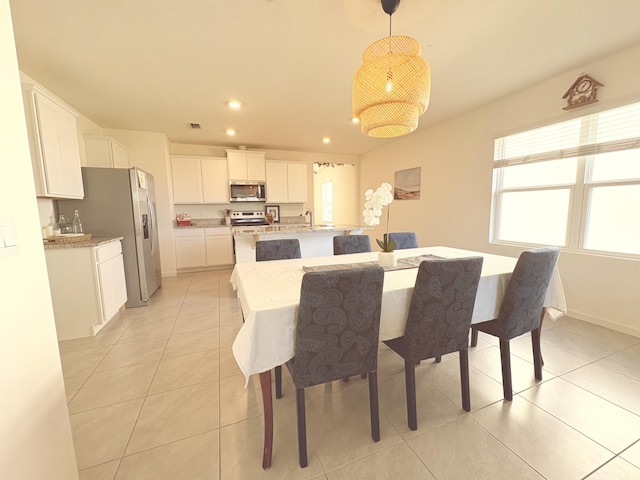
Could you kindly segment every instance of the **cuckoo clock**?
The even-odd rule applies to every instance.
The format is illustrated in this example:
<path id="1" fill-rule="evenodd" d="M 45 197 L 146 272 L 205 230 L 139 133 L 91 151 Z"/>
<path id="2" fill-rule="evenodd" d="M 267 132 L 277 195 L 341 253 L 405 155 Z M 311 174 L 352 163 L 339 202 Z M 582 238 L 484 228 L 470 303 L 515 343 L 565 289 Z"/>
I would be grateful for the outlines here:
<path id="1" fill-rule="evenodd" d="M 567 100 L 567 106 L 562 108 L 567 110 L 597 102 L 597 88 L 604 85 L 602 84 L 588 75 L 582 74 L 571 86 L 567 91 L 562 98 Z"/>

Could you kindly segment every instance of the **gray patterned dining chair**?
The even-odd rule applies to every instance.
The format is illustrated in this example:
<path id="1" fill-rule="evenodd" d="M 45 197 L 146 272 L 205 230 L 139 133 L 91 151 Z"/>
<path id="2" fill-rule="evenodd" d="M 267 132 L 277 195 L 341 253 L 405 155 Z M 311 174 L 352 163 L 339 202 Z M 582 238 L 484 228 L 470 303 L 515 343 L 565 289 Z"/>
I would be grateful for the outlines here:
<path id="1" fill-rule="evenodd" d="M 389 240 L 395 241 L 396 247 L 394 248 L 399 249 L 418 248 L 417 237 L 415 232 L 393 232 L 389 234 Z"/>
<path id="2" fill-rule="evenodd" d="M 478 330 L 499 338 L 502 371 L 504 399 L 511 401 L 513 396 L 510 357 L 510 340 L 531 331 L 535 378 L 542 381 L 542 359 L 540 341 L 541 315 L 545 298 L 559 255 L 559 247 L 546 247 L 522 252 L 518 260 L 511 276 L 505 292 L 497 319 L 487 321 L 473 325 L 472 329 L 471 346 L 477 346 Z"/>
<path id="3" fill-rule="evenodd" d="M 299 241 L 298 239 L 281 239 L 277 240 L 256 241 L 256 261 L 265 261 L 301 258 L 301 251 Z"/>
<path id="4" fill-rule="evenodd" d="M 339 236 L 334 236 L 333 241 L 334 255 L 349 254 L 355 253 L 372 252 L 371 248 L 370 237 L 367 235 L 343 235 Z"/>
<path id="5" fill-rule="evenodd" d="M 383 342 L 404 359 L 408 425 L 411 430 L 417 430 L 416 388 L 415 383 L 415 365 L 422 360 L 433 358 L 439 359 L 444 354 L 458 352 L 459 357 L 462 399 L 462 404 L 465 411 L 470 411 L 469 369 L 468 362 L 468 340 L 473 310 L 484 258 L 478 256 L 454 259 L 428 260 L 420 263 L 412 296 L 404 336 Z"/>
<path id="6" fill-rule="evenodd" d="M 303 276 L 296 329 L 294 357 L 286 363 L 296 388 L 299 463 L 302 468 L 307 467 L 306 421 L 304 388 L 342 379 L 346 376 L 368 374 L 371 429 L 372 440 L 377 443 L 380 439 L 377 376 L 377 357 L 384 271 L 380 266 L 348 269 L 307 273 Z"/>

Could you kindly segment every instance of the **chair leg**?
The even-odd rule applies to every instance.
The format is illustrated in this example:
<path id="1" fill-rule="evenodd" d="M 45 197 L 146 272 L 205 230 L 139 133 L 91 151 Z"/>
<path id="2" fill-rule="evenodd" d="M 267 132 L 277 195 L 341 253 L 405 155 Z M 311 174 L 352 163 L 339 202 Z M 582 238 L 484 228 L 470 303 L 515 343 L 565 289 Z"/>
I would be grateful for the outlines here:
<path id="1" fill-rule="evenodd" d="M 441 363 L 441 357 L 442 359 L 441 355 L 439 355 L 435 357 L 435 363 Z"/>
<path id="2" fill-rule="evenodd" d="M 296 395 L 297 418 L 298 438 L 299 463 L 301 468 L 307 467 L 308 463 L 307 456 L 306 433 L 305 397 L 303 388 L 296 388 Z"/>
<path id="3" fill-rule="evenodd" d="M 466 348 L 459 351 L 460 374 L 461 378 L 462 404 L 464 410 L 468 412 L 470 411 L 470 394 L 469 375 L 468 352 L 467 348 Z"/>
<path id="4" fill-rule="evenodd" d="M 512 387 L 511 367 L 510 362 L 510 347 L 509 340 L 500 339 L 500 349 L 502 369 L 504 399 L 510 401 L 511 401 L 513 396 Z"/>
<path id="5" fill-rule="evenodd" d="M 407 410 L 408 425 L 411 431 L 417 430 L 416 394 L 415 377 L 415 366 L 413 362 L 405 360 L 405 380 L 406 388 Z"/>
<path id="6" fill-rule="evenodd" d="M 543 321 L 546 313 L 546 309 L 544 306 L 541 311 L 540 320 L 540 326 L 539 324 L 540 332 L 540 336 L 541 334 Z M 541 365 L 544 366 L 544 359 L 542 355 L 542 353 L 540 353 Z"/>
<path id="7" fill-rule="evenodd" d="M 380 439 L 379 410 L 378 398 L 378 394 L 377 371 L 373 371 L 368 373 L 369 396 L 370 406 L 371 428 L 372 439 L 377 443 Z"/>
<path id="8" fill-rule="evenodd" d="M 475 347 L 477 346 L 478 336 L 478 329 L 472 326 L 471 331 L 471 341 L 470 345 L 471 347 Z"/>
<path id="9" fill-rule="evenodd" d="M 276 395 L 276 399 L 282 398 L 282 366 L 276 366 L 275 369 L 275 383 Z"/>
<path id="10" fill-rule="evenodd" d="M 541 333 L 540 328 L 531 331 L 531 336 L 533 353 L 534 365 L 535 378 L 542 381 L 542 360 L 540 338 Z"/>

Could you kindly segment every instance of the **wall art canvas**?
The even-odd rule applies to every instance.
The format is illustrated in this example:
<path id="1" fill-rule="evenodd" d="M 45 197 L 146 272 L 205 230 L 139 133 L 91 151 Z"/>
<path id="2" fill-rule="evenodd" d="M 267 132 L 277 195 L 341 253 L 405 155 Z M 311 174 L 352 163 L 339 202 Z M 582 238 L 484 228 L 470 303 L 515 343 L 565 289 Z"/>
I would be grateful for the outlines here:
<path id="1" fill-rule="evenodd" d="M 420 199 L 421 177 L 421 167 L 418 167 L 395 172 L 394 181 L 394 199 L 399 200 L 409 200 Z"/>

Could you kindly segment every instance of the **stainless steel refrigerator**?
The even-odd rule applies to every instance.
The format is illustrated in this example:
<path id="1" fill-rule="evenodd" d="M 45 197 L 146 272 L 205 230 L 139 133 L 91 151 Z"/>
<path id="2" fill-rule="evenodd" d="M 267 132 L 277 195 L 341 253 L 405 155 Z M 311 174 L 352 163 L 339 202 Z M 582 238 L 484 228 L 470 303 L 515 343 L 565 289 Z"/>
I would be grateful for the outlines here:
<path id="1" fill-rule="evenodd" d="M 159 252 L 153 175 L 134 167 L 129 169 L 82 167 L 85 196 L 83 200 L 57 200 L 58 214 L 64 214 L 69 221 L 73 218 L 74 209 L 78 209 L 85 233 L 91 233 L 94 237 L 113 236 L 123 236 L 122 247 L 128 299 L 125 307 L 134 307 L 146 305 L 151 301 L 151 296 L 161 285 L 161 268 Z"/>

